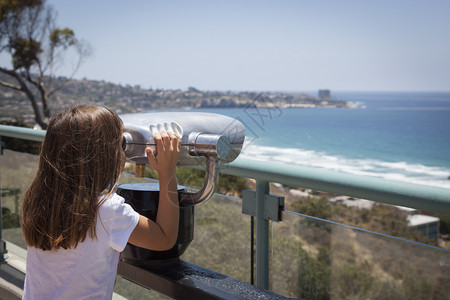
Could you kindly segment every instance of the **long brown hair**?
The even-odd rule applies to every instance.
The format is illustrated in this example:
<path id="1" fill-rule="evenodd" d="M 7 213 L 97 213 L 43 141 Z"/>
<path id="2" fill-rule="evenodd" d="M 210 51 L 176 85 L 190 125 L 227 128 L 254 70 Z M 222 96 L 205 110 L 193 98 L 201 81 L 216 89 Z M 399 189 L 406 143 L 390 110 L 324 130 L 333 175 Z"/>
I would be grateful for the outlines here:
<path id="1" fill-rule="evenodd" d="M 85 241 L 88 231 L 91 238 L 96 238 L 96 227 L 97 211 L 103 200 L 98 200 L 102 192 L 111 193 L 120 175 L 124 155 L 121 149 L 123 124 L 119 117 L 113 112 L 105 107 L 81 105 L 57 114 L 50 121 L 40 154 L 38 170 L 30 186 L 25 193 L 23 199 L 21 218 L 21 225 L 25 240 L 28 245 L 45 250 L 50 250 L 74 248 L 81 242 Z"/>

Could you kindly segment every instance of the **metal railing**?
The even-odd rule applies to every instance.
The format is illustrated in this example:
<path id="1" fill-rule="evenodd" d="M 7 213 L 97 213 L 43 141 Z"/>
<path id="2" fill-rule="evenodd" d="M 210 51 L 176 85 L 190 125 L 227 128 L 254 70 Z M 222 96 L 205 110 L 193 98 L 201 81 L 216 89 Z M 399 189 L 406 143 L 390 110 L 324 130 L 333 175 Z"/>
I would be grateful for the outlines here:
<path id="1" fill-rule="evenodd" d="M 269 182 L 275 182 L 287 185 L 371 200 L 381 203 L 404 206 L 441 214 L 450 215 L 450 189 L 440 188 L 408 183 L 391 181 L 379 178 L 359 176 L 321 169 L 252 160 L 239 159 L 229 164 L 221 166 L 220 173 L 256 179 L 256 202 L 254 207 L 256 222 L 256 285 L 265 289 L 269 288 L 269 222 L 271 218 L 273 206 L 267 201 L 270 189 Z M 0 125 L 0 136 L 5 136 L 36 141 L 42 141 L 45 134 L 44 130 L 35 130 L 10 126 Z M 242 198 L 245 202 L 246 195 Z"/>
<path id="2" fill-rule="evenodd" d="M 447 189 L 387 180 L 373 177 L 365 177 L 341 173 L 323 169 L 312 168 L 269 162 L 250 160 L 237 160 L 232 163 L 221 168 L 221 173 L 237 176 L 252 178 L 256 180 L 256 261 L 256 284 L 261 287 L 267 288 L 269 284 L 269 225 L 267 217 L 268 212 L 266 208 L 264 199 L 269 192 L 269 183 L 273 182 L 320 191 L 366 199 L 382 203 L 414 208 L 425 211 L 450 215 L 450 189 Z"/>

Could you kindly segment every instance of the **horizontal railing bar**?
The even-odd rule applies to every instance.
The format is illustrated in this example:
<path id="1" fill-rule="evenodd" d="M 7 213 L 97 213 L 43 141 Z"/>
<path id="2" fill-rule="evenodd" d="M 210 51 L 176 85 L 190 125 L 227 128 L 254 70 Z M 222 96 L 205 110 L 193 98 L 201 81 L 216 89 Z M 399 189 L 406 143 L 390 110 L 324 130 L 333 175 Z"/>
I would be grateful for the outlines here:
<path id="1" fill-rule="evenodd" d="M 228 164 L 221 166 L 220 172 L 224 174 L 257 179 L 320 191 L 366 199 L 388 204 L 410 207 L 425 211 L 450 215 L 450 189 L 422 185 L 388 180 L 380 178 L 365 176 L 360 176 L 323 169 L 269 162 L 238 158 L 238 159 Z M 43 141 L 45 131 L 4 125 L 0 125 L 0 136 L 6 136 L 35 141 Z"/>
<path id="2" fill-rule="evenodd" d="M 391 181 L 380 178 L 365 176 L 359 176 L 323 169 L 284 164 L 280 163 L 244 159 L 238 159 L 228 164 L 221 166 L 220 171 L 221 173 L 235 176 L 266 180 L 272 182 L 342 195 L 366 199 L 388 204 L 410 207 L 425 211 L 450 215 L 450 189 L 429 186 L 403 182 Z"/>
<path id="3" fill-rule="evenodd" d="M 44 138 L 46 131 L 44 130 L 35 130 L 30 128 L 20 127 L 5 125 L 0 125 L 0 136 L 4 136 L 22 139 L 34 141 L 41 142 L 45 139 Z"/>

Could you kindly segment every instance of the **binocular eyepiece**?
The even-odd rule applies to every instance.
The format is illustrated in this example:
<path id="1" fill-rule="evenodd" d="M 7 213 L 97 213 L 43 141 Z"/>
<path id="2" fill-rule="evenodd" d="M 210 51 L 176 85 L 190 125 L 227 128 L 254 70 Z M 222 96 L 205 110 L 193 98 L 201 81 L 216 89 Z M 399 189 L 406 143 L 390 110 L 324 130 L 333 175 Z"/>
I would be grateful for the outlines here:
<path id="1" fill-rule="evenodd" d="M 153 139 L 153 132 L 159 132 L 162 130 L 168 133 L 171 132 L 177 135 L 181 138 L 183 137 L 183 131 L 180 125 L 175 122 L 167 123 L 152 125 L 149 126 L 149 132 L 145 132 L 132 127 L 126 127 L 124 134 L 123 134 L 125 143 L 124 148 L 127 158 L 132 161 L 139 162 L 143 161 L 145 156 L 141 151 L 150 145 L 154 154 L 157 155 L 157 151 L 155 143 Z M 187 147 L 187 153 L 191 156 L 214 156 L 220 159 L 226 158 L 230 151 L 230 144 L 229 140 L 226 136 L 218 134 L 210 134 L 198 132 L 191 132 L 188 136 L 186 144 L 180 145 L 183 147 Z M 151 134 L 151 136 L 147 136 L 147 134 Z"/>

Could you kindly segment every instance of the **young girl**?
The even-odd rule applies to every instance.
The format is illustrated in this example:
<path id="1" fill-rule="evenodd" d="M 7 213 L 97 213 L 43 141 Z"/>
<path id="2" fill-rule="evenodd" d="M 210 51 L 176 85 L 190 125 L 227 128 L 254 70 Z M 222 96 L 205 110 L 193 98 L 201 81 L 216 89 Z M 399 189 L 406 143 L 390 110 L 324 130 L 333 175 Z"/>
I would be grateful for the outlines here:
<path id="1" fill-rule="evenodd" d="M 95 106 L 79 106 L 55 115 L 51 120 L 42 146 L 37 173 L 23 198 L 21 225 L 28 247 L 24 299 L 111 299 L 117 270 L 119 255 L 128 242 L 137 246 L 155 250 L 168 250 L 173 246 L 177 238 L 179 213 L 175 169 L 180 150 L 180 138 L 173 133 L 162 131 L 154 136 L 158 153 L 155 157 L 150 148 L 146 149 L 148 161 L 159 175 L 160 185 L 160 198 L 156 223 L 134 211 L 121 197 L 114 193 L 114 189 L 125 162 L 123 130 L 123 123 L 115 113 L 105 107 Z"/>

